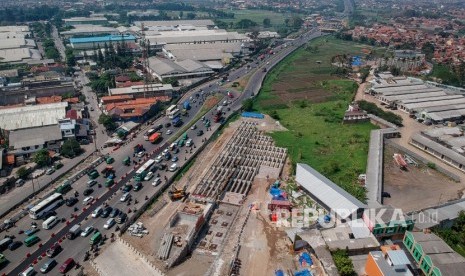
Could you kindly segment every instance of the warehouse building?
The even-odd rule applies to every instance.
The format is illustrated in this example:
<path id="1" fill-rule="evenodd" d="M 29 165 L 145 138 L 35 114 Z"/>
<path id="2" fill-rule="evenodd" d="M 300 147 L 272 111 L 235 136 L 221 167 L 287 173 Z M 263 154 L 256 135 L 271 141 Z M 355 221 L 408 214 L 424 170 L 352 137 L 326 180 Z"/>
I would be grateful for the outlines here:
<path id="1" fill-rule="evenodd" d="M 135 43 L 136 37 L 132 35 L 109 35 L 105 36 L 86 37 L 78 38 L 70 38 L 70 44 L 73 49 L 86 49 L 99 48 L 103 47 L 105 43 L 108 44 L 112 43 L 113 44 L 126 42 L 130 42 Z"/>
<path id="2" fill-rule="evenodd" d="M 214 72 L 211 68 L 204 64 L 200 62 L 188 59 L 180 61 L 173 61 L 173 60 L 155 57 L 151 57 L 149 60 L 149 66 L 148 71 L 155 77 L 162 81 L 168 78 L 182 79 L 197 78 L 207 77 L 213 74 Z"/>
<path id="3" fill-rule="evenodd" d="M 155 97 L 166 96 L 168 100 L 172 97 L 173 88 L 171 84 L 150 83 L 145 87 L 148 89 L 144 89 L 144 85 L 137 85 L 129 87 L 113 88 L 109 89 L 109 96 L 116 96 L 131 95 L 135 98 L 148 98 Z"/>
<path id="4" fill-rule="evenodd" d="M 163 52 L 167 58 L 178 60 L 184 60 L 189 59 L 202 62 L 213 69 L 221 69 L 233 59 L 241 55 L 242 51 L 241 42 L 232 42 L 230 43 L 199 44 L 170 44 L 164 46 Z"/>
<path id="5" fill-rule="evenodd" d="M 72 17 L 74 18 L 63 19 L 65 27 L 66 26 L 85 25 L 90 25 L 88 24 L 95 25 L 104 25 L 108 24 L 108 22 L 107 18 L 103 17 Z"/>
<path id="6" fill-rule="evenodd" d="M 439 159 L 445 163 L 462 171 L 465 172 L 465 156 L 459 153 L 424 136 L 420 134 L 414 134 L 411 138 L 410 144 L 430 154 Z"/>
<path id="7" fill-rule="evenodd" d="M 34 79 L 29 79 L 23 80 L 19 86 L 0 87 L 0 105 L 22 104 L 28 99 L 36 98 L 40 97 L 61 96 L 65 94 L 70 94 L 74 95 L 75 89 L 72 80 L 56 78 L 51 79 L 38 78 Z"/>
<path id="8" fill-rule="evenodd" d="M 66 31 L 64 31 L 60 33 L 64 38 L 68 38 L 78 36 L 95 36 L 114 35 L 118 35 L 121 33 L 115 28 L 111 27 L 107 27 L 99 25 L 84 24 L 82 25 L 76 25 L 73 29 Z"/>
<path id="9" fill-rule="evenodd" d="M 60 102 L 58 103 L 44 104 L 0 109 L 0 128 L 4 130 L 14 130 L 26 128 L 30 128 L 57 124 L 59 119 L 65 118 L 66 114 L 67 102 Z"/>
<path id="10" fill-rule="evenodd" d="M 463 275 L 463 271 L 465 271 L 465 258 L 457 253 L 439 237 L 433 233 L 413 232 L 408 232 L 404 235 L 403 243 L 424 274 L 424 275 L 435 276 L 450 276 Z"/>
<path id="11" fill-rule="evenodd" d="M 0 33 L 13 33 L 26 35 L 30 35 L 30 31 L 29 26 L 25 25 L 14 25 L 12 26 L 0 26 Z"/>
<path id="12" fill-rule="evenodd" d="M 21 129 L 10 131 L 9 136 L 10 146 L 12 150 L 8 151 L 16 156 L 30 157 L 34 153 L 42 149 L 46 149 L 51 150 L 58 152 L 60 148 L 61 144 L 62 136 L 59 125 L 56 123 L 51 125 L 45 126 L 39 126 L 28 128 Z"/>
<path id="13" fill-rule="evenodd" d="M 134 24 L 140 28 L 143 22 L 144 26 L 150 30 L 151 28 L 172 27 L 178 26 L 181 25 L 190 25 L 196 27 L 211 28 L 215 27 L 215 23 L 212 20 L 209 19 L 205 20 L 181 20 L 159 21 L 138 21 Z"/>
<path id="14" fill-rule="evenodd" d="M 306 164 L 298 163 L 296 173 L 296 181 L 301 188 L 313 199 L 327 210 L 335 213 L 337 217 L 341 220 L 360 218 L 363 211 L 367 206 L 361 202 L 343 189 L 322 175 L 314 169 Z"/>
<path id="15" fill-rule="evenodd" d="M 219 43 L 240 42 L 244 42 L 250 40 L 248 37 L 243 34 L 240 34 L 236 32 L 228 32 L 225 30 L 217 29 L 212 30 L 203 30 L 181 31 L 165 31 L 159 32 L 155 34 L 150 35 L 146 35 L 146 39 L 148 39 L 151 44 L 160 44 L 164 45 L 171 44 L 194 44 Z"/>

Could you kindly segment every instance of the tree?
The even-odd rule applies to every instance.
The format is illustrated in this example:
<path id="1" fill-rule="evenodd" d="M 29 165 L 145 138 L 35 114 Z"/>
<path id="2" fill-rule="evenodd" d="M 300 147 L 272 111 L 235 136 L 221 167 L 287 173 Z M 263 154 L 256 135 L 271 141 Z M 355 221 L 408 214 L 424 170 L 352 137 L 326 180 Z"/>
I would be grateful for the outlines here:
<path id="1" fill-rule="evenodd" d="M 249 19 L 241 19 L 240 21 L 236 23 L 236 28 L 242 29 L 246 29 L 257 26 L 257 23 Z"/>
<path id="2" fill-rule="evenodd" d="M 187 13 L 187 15 L 186 16 L 188 20 L 192 20 L 196 18 L 196 14 L 194 13 Z"/>
<path id="3" fill-rule="evenodd" d="M 421 49 L 422 52 L 424 53 L 427 60 L 431 60 L 432 59 L 434 54 L 435 48 L 433 44 L 429 42 L 425 42 L 427 43 L 424 43 Z"/>
<path id="4" fill-rule="evenodd" d="M 17 177 L 21 179 L 25 179 L 29 173 L 29 170 L 25 167 L 23 166 L 18 169 L 16 173 Z"/>
<path id="5" fill-rule="evenodd" d="M 264 18 L 263 20 L 263 24 L 265 28 L 271 27 L 271 20 L 268 18 Z"/>
<path id="6" fill-rule="evenodd" d="M 180 11 L 179 14 L 179 18 L 182 19 L 183 17 L 183 11 Z"/>
<path id="7" fill-rule="evenodd" d="M 65 141 L 61 147 L 61 155 L 66 157 L 73 158 L 81 153 L 82 153 L 82 149 L 80 145 L 77 141 L 77 140 L 73 138 Z"/>
<path id="8" fill-rule="evenodd" d="M 252 111 L 253 109 L 253 100 L 251 99 L 247 99 L 242 102 L 242 109 L 245 111 Z"/>
<path id="9" fill-rule="evenodd" d="M 34 162 L 40 167 L 42 167 L 50 164 L 51 163 L 51 159 L 48 150 L 44 149 L 40 149 L 42 150 L 37 151 L 34 156 Z"/>
<path id="10" fill-rule="evenodd" d="M 107 115 L 102 113 L 99 117 L 98 122 L 104 126 L 107 130 L 111 131 L 116 129 L 117 127 L 116 123 L 113 120 L 111 116 Z"/>

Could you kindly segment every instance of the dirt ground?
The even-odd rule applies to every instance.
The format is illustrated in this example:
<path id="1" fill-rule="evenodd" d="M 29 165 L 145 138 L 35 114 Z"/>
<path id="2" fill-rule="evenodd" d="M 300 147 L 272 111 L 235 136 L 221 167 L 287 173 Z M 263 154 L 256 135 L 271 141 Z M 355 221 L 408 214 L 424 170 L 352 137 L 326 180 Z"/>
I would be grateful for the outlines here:
<path id="1" fill-rule="evenodd" d="M 408 212 L 425 208 L 462 197 L 463 186 L 459 183 L 453 181 L 444 175 L 426 166 L 421 164 L 417 167 L 409 164 L 407 172 L 399 168 L 393 158 L 394 153 L 402 153 L 386 144 L 384 155 L 384 191 L 389 192 L 392 198 L 385 198 L 383 203 L 398 208 L 402 208 L 404 212 Z"/>

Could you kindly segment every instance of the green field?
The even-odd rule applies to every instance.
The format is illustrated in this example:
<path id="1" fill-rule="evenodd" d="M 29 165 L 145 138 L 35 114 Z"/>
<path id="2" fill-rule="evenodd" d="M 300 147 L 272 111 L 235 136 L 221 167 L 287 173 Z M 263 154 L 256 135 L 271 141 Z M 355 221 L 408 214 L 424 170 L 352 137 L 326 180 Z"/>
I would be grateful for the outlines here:
<path id="1" fill-rule="evenodd" d="M 236 23 L 243 19 L 249 19 L 257 23 L 261 27 L 263 27 L 263 21 L 265 18 L 269 18 L 271 22 L 272 27 L 282 26 L 285 25 L 285 18 L 291 18 L 293 14 L 287 13 L 277 13 L 272 11 L 264 10 L 225 10 L 225 12 L 232 12 L 236 15 L 234 19 L 218 19 L 229 24 L 231 22 Z"/>
<path id="2" fill-rule="evenodd" d="M 352 81 L 335 77 L 329 74 L 335 70 L 331 65 L 331 57 L 337 54 L 345 54 L 361 55 L 361 49 L 368 47 L 356 43 L 328 38 L 313 40 L 310 46 L 318 48 L 316 52 L 311 52 L 303 48 L 297 51 L 271 71 L 266 79 L 263 87 L 254 104 L 254 108 L 278 119 L 289 131 L 277 132 L 271 134 L 277 145 L 288 148 L 293 163 L 303 162 L 308 164 L 361 200 L 365 200 L 365 190 L 357 182 L 358 175 L 365 172 L 366 167 L 370 131 L 377 128 L 369 123 L 351 124 L 342 124 L 343 115 L 353 97 L 358 86 Z"/>

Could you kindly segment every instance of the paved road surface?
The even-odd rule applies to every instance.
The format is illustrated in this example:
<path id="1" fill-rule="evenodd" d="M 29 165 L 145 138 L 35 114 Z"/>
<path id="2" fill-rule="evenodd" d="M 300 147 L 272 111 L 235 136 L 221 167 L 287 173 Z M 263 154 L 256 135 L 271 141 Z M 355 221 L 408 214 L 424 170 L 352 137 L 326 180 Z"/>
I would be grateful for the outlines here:
<path id="1" fill-rule="evenodd" d="M 153 145 L 139 137 L 111 154 L 116 160 L 112 165 L 117 172 L 118 183 L 111 189 L 95 186 L 93 196 L 97 199 L 84 212 L 82 201 L 84 197 L 82 193 L 86 187 L 87 175 L 73 185 L 73 189 L 79 192 L 80 201 L 76 205 L 79 209 L 76 213 L 72 207 L 62 206 L 56 210 L 58 218 L 70 218 L 73 212 L 78 216 L 67 225 L 63 223 L 57 225 L 51 230 L 40 230 L 37 234 L 42 240 L 42 248 L 35 245 L 30 248 L 23 246 L 12 252 L 8 250 L 3 253 L 11 263 L 1 271 L 9 271 L 10 275 L 15 275 L 22 271 L 54 243 L 66 234 L 70 227 L 77 223 L 81 223 L 82 228 L 92 225 L 108 237 L 114 231 L 115 227 L 109 230 L 104 230 L 103 225 L 107 218 L 88 218 L 90 214 L 96 207 L 101 205 L 105 202 L 110 206 L 114 206 L 130 215 L 129 210 L 141 205 L 145 200 L 146 195 L 151 196 L 160 189 L 161 185 L 155 186 L 151 185 L 151 181 L 144 181 L 142 190 L 137 192 L 131 191 L 132 198 L 137 200 L 139 204 L 134 204 L 134 199 L 130 205 L 119 200 L 123 192 L 119 189 L 128 183 L 133 183 L 134 168 L 124 166 L 121 162 L 124 157 L 128 156 L 132 158 L 133 146 L 138 143 L 143 144 L 151 158 L 155 157 L 167 146 L 166 141 L 169 135 L 163 134 L 164 139 L 161 143 Z M 187 131 L 189 137 L 193 139 L 194 145 L 191 152 L 186 146 L 182 147 L 177 155 L 179 159 L 176 163 L 179 167 L 185 164 L 185 160 L 193 155 L 195 151 L 200 150 L 203 139 L 211 136 L 220 125 L 212 122 L 211 131 L 207 130 L 201 122 L 197 122 L 197 129 Z M 70 257 L 74 257 L 76 261 L 82 262 L 85 251 L 89 249 L 89 237 L 84 238 L 79 237 L 72 241 L 64 240 L 61 244 L 66 249 L 55 258 L 59 264 Z M 239 95 L 235 95 L 234 100 L 230 106 L 231 111 L 226 111 L 224 116 L 229 116 L 233 111 L 241 108 L 241 100 L 251 96 L 252 92 L 256 95 L 266 74 L 259 68 L 251 77 L 245 91 Z M 276 50 L 276 54 L 266 58 L 260 65 L 269 68 L 293 51 L 297 47 L 309 40 L 320 35 L 319 33 L 314 33 L 303 36 L 294 41 L 292 46 L 280 50 Z M 17 227 L 10 230 L 17 236 L 17 240 L 23 240 L 25 235 L 16 233 L 20 229 L 26 229 L 32 221 L 28 216 L 17 222 Z M 245 66 L 231 72 L 228 77 L 232 81 L 246 74 L 247 70 Z M 189 118 L 183 117 L 185 124 L 192 120 L 199 109 L 201 104 L 193 105 Z M 210 82 L 200 87 L 207 94 L 219 88 L 213 85 L 209 87 Z M 157 170 L 161 179 L 173 177 L 173 172 Z M 154 125 L 167 122 L 168 118 L 164 117 L 156 121 Z M 195 135 L 199 129 L 205 130 L 203 136 Z M 213 122 L 210 111 L 204 116 Z M 98 172 L 107 165 L 103 163 L 97 168 Z M 98 179 L 99 183 L 103 184 L 104 179 L 101 175 Z M 162 161 L 169 166 L 175 162 L 169 161 Z M 121 181 L 121 176 L 127 173 L 127 177 Z M 177 132 L 181 129 L 170 127 Z M 39 262 L 38 270 L 44 261 Z M 26 253 L 30 253 L 31 257 L 26 257 Z M 66 196 L 70 196 L 73 192 L 69 192 Z M 52 232 L 57 235 L 51 237 Z M 188 92 L 193 94 L 195 90 Z M 166 133 L 166 127 L 162 133 Z"/>

